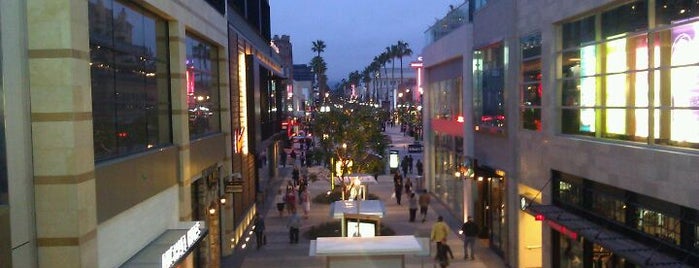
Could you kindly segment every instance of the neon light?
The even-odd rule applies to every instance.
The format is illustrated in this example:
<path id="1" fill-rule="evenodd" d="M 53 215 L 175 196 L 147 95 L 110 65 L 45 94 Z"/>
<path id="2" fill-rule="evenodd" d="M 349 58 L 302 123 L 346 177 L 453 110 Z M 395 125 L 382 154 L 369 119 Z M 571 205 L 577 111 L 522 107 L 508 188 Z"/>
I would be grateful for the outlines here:
<path id="1" fill-rule="evenodd" d="M 239 111 L 238 116 L 240 120 L 240 126 L 245 128 L 248 124 L 247 111 L 247 98 L 246 94 L 247 88 L 246 71 L 246 56 L 242 51 L 238 51 L 238 67 L 239 89 L 239 97 L 238 101 L 239 105 Z M 242 135 L 240 141 L 239 147 L 241 152 L 245 155 L 249 154 L 248 148 L 248 144 L 247 135 Z"/>
<path id="2" fill-rule="evenodd" d="M 611 107 L 627 107 L 627 89 L 626 74 L 615 74 L 605 76 L 606 89 L 605 104 Z M 608 73 L 624 72 L 628 70 L 626 52 L 626 39 L 619 39 L 610 41 L 606 45 L 607 54 L 606 55 L 606 68 Z M 608 109 L 606 112 L 606 133 L 626 134 L 626 109 Z"/>
<path id="3" fill-rule="evenodd" d="M 674 107 L 699 107 L 699 66 L 686 66 L 688 67 L 671 68 L 671 83 L 672 87 L 671 92 L 672 98 L 671 102 Z M 672 33 L 673 42 L 671 60 L 673 66 L 695 64 L 699 61 L 699 53 L 695 52 L 699 50 L 699 41 L 697 39 L 699 32 L 699 22 L 693 23 L 673 28 Z M 685 110 L 673 109 L 671 116 L 671 139 L 676 141 L 699 142 L 699 110 Z"/>
<path id="4" fill-rule="evenodd" d="M 571 230 L 557 223 L 550 220 L 546 220 L 546 223 L 553 229 L 557 231 L 562 234 L 567 236 L 574 240 L 577 240 L 578 236 L 577 232 Z"/>
<path id="5" fill-rule="evenodd" d="M 594 77 L 584 77 L 596 74 L 596 51 L 595 46 L 586 46 L 581 49 L 580 76 L 581 74 L 580 89 L 580 107 L 594 107 L 596 103 L 596 81 Z M 581 109 L 580 120 L 580 131 L 587 132 L 595 132 L 595 124 L 596 118 L 594 109 Z"/>

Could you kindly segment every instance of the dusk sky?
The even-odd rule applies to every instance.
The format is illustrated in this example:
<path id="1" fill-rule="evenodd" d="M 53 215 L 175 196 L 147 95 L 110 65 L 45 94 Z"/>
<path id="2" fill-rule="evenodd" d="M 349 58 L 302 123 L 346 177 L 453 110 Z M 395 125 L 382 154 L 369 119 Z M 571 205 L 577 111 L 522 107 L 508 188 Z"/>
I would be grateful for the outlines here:
<path id="1" fill-rule="evenodd" d="M 420 54 L 425 44 L 425 31 L 439 19 L 443 18 L 449 10 L 449 4 L 458 8 L 465 0 L 302 0 L 270 0 L 271 11 L 272 35 L 289 35 L 293 48 L 293 64 L 308 64 L 315 54 L 312 50 L 312 41 L 323 40 L 326 45 L 325 52 L 321 54 L 328 65 L 327 74 L 330 88 L 354 70 L 361 72 L 372 60 L 389 46 L 400 40 L 407 42 L 413 51 L 413 56 L 402 60 L 405 67 Z"/>

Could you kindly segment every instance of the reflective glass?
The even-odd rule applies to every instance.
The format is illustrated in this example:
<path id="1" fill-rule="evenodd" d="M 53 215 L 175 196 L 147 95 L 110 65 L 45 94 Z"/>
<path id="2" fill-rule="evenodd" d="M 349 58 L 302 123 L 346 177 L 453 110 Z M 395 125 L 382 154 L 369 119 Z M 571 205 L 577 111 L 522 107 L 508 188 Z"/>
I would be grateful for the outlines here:
<path id="1" fill-rule="evenodd" d="M 218 89 L 218 59 L 217 48 L 212 45 L 192 36 L 187 36 L 186 41 L 186 59 L 187 100 L 189 115 L 189 126 L 190 138 L 195 138 L 214 133 L 220 132 L 220 109 Z"/>

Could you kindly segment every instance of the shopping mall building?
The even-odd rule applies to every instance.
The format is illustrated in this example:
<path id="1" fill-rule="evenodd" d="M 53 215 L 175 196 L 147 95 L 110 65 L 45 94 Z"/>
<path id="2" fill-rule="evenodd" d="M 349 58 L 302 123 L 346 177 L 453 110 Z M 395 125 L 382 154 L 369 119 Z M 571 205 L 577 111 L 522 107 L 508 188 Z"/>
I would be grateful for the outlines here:
<path id="1" fill-rule="evenodd" d="M 699 155 L 699 3 L 692 1 L 648 0 L 626 1 L 595 0 L 591 1 L 565 0 L 551 1 L 473 0 L 455 9 L 426 32 L 429 42 L 422 54 L 425 70 L 424 128 L 432 131 L 425 131 L 425 160 L 429 187 L 457 218 L 473 216 L 482 227 L 481 237 L 512 267 L 697 267 L 699 263 Z"/>
<path id="2" fill-rule="evenodd" d="M 221 257 L 243 247 L 243 235 L 255 212 L 255 200 L 259 182 L 254 155 L 264 151 L 274 153 L 277 147 L 275 140 L 280 124 L 276 110 L 279 100 L 269 96 L 281 96 L 280 67 L 276 53 L 270 48 L 269 5 L 268 0 L 151 0 L 137 1 L 115 0 L 31 0 L 0 2 L 0 113 L 3 122 L 0 126 L 0 267 L 176 267 L 219 267 Z"/>

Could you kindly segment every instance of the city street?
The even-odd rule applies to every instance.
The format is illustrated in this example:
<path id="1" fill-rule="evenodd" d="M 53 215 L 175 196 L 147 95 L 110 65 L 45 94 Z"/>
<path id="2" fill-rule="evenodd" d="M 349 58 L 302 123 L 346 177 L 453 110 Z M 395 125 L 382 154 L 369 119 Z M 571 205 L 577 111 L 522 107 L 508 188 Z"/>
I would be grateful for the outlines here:
<path id="1" fill-rule="evenodd" d="M 312 203 L 309 218 L 302 221 L 300 244 L 290 244 L 288 232 L 286 225 L 288 216 L 279 217 L 274 205 L 274 194 L 281 184 L 290 179 L 290 166 L 282 170 L 283 178 L 277 178 L 271 181 L 271 186 L 267 191 L 267 199 L 261 211 L 265 215 L 267 244 L 259 250 L 255 249 L 254 235 L 250 237 L 247 248 L 237 251 L 233 256 L 222 259 L 222 267 L 325 267 L 325 257 L 309 257 L 310 241 L 302 236 L 312 226 L 331 221 L 329 205 Z M 418 220 L 414 222 L 408 222 L 409 215 L 407 202 L 405 196 L 402 205 L 397 205 L 395 199 L 390 198 L 393 191 L 393 175 L 385 174 L 378 177 L 378 184 L 370 184 L 368 191 L 380 197 L 386 207 L 386 215 L 381 222 L 395 231 L 397 235 L 415 235 L 419 237 L 429 237 L 432 224 L 436 221 L 438 215 L 442 215 L 452 231 L 447 241 L 455 255 L 451 267 L 505 267 L 501 259 L 487 248 L 487 240 L 480 240 L 477 246 L 475 261 L 464 260 L 463 245 L 462 241 L 457 234 L 461 224 L 461 220 L 455 218 L 433 197 L 428 213 L 427 221 L 423 223 Z M 391 137 L 393 145 L 392 149 L 401 151 L 401 159 L 407 152 L 407 145 L 413 142 L 413 137 L 403 136 L 398 127 L 388 128 L 386 132 Z M 432 267 L 435 247 L 433 244 L 431 256 L 418 256 L 410 255 L 405 257 L 406 267 Z M 328 191 L 330 187 L 329 182 L 325 180 L 319 180 L 308 185 L 312 196 Z M 411 154 L 416 160 L 423 158 L 421 153 Z M 407 174 L 411 179 L 416 174 Z"/>

